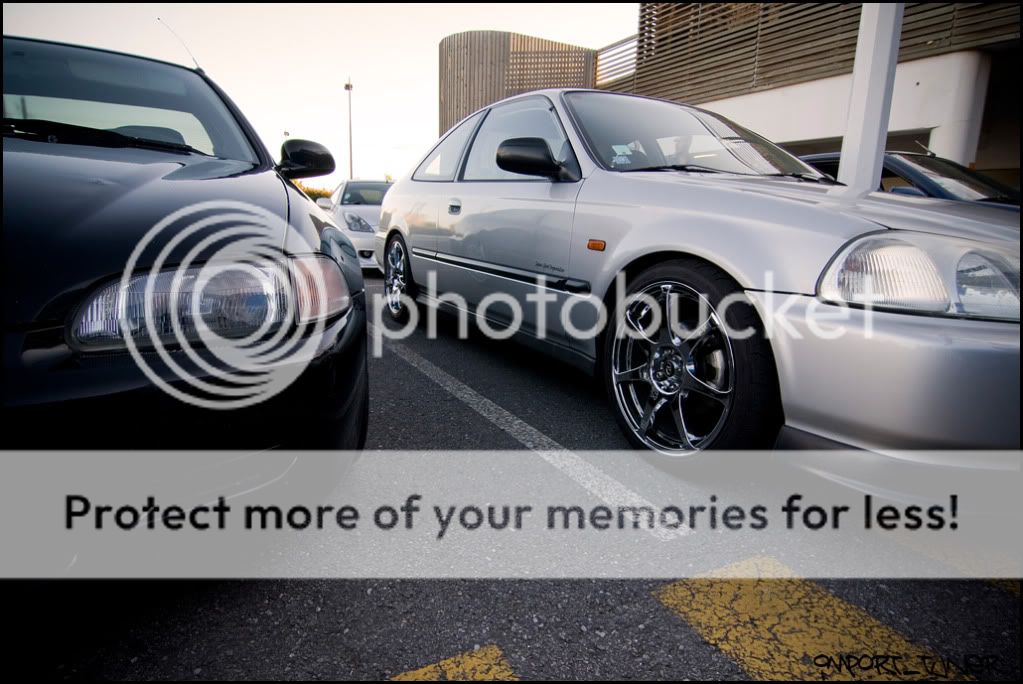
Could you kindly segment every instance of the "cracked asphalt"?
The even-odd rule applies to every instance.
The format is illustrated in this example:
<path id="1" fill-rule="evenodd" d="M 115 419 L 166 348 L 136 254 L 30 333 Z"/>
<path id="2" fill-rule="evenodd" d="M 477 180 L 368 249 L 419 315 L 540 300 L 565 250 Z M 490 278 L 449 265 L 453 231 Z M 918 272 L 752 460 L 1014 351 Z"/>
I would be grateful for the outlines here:
<path id="1" fill-rule="evenodd" d="M 136 679 L 385 679 L 408 673 L 415 678 L 640 679 L 849 678 L 813 658 L 849 652 L 904 656 L 896 668 L 875 661 L 853 678 L 912 679 L 968 674 L 980 679 L 1019 679 L 1020 583 L 977 581 L 914 581 L 692 580 L 675 583 L 620 580 L 404 580 L 400 581 L 268 580 L 260 581 L 118 581 L 8 582 L 3 585 L 6 620 L 5 660 L 17 672 L 57 678 Z M 566 366 L 536 355 L 512 343 L 497 343 L 477 337 L 462 342 L 443 326 L 440 340 L 428 342 L 419 331 L 403 345 L 568 449 L 627 449 L 597 382 Z M 383 358 L 370 360 L 371 410 L 368 449 L 518 449 L 522 444 L 411 364 L 386 349 Z M 958 670 L 921 669 L 924 663 L 956 666 Z M 379 277 L 369 276 L 370 293 L 381 291 Z M 636 467 L 655 467 L 639 458 Z"/>

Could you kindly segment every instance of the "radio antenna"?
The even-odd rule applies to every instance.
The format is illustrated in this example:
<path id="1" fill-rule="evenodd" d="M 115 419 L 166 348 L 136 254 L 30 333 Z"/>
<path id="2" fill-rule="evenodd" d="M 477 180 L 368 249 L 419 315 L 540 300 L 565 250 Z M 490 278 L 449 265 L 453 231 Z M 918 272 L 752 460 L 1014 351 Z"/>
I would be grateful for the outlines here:
<path id="1" fill-rule="evenodd" d="M 157 21 L 162 25 L 177 39 L 194 63 L 196 70 L 203 71 L 195 57 L 192 53 L 183 39 L 171 28 L 169 24 L 165 22 L 159 17 L 157 17 Z"/>
<path id="2" fill-rule="evenodd" d="M 914 140 L 914 143 L 920 147 L 926 152 L 928 156 L 936 156 L 936 154 L 930 149 L 918 140 Z"/>

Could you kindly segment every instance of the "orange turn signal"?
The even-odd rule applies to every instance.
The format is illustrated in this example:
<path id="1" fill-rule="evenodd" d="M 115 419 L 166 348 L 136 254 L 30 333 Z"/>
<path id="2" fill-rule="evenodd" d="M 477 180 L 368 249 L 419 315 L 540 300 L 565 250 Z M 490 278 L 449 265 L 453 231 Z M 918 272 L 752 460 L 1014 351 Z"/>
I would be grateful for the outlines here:
<path id="1" fill-rule="evenodd" d="M 606 247 L 606 242 L 603 240 L 589 239 L 587 243 L 587 249 L 595 251 L 604 251 Z"/>

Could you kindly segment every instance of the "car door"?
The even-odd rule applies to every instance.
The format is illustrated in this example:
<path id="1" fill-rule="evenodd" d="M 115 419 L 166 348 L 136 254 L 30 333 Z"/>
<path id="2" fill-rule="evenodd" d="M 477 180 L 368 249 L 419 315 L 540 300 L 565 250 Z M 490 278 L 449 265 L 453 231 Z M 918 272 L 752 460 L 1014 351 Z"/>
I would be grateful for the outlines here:
<path id="1" fill-rule="evenodd" d="M 403 214 L 399 219 L 407 228 L 407 246 L 412 253 L 410 261 L 415 281 L 425 286 L 429 281 L 436 266 L 430 257 L 435 253 L 438 229 L 438 218 L 448 199 L 452 195 L 454 182 L 468 142 L 477 125 L 483 116 L 483 112 L 478 112 L 450 130 L 419 165 L 414 172 L 408 186 L 410 195 L 401 202 Z M 396 217 L 388 217 L 388 222 L 393 223 Z"/>
<path id="2" fill-rule="evenodd" d="M 562 182 L 505 171 L 497 166 L 496 155 L 499 144 L 511 138 L 543 138 L 557 160 L 575 163 L 573 151 L 551 102 L 542 95 L 516 100 L 493 107 L 478 128 L 467 153 L 459 179 L 440 211 L 436 245 L 441 289 L 464 296 L 471 309 L 487 302 L 486 316 L 498 323 L 512 323 L 514 316 L 512 301 L 518 304 L 523 314 L 522 325 L 525 332 L 536 333 L 537 306 L 526 298 L 540 287 L 562 295 L 570 267 L 569 260 L 575 205 L 581 182 Z M 558 334 L 556 315 L 548 328 Z"/>

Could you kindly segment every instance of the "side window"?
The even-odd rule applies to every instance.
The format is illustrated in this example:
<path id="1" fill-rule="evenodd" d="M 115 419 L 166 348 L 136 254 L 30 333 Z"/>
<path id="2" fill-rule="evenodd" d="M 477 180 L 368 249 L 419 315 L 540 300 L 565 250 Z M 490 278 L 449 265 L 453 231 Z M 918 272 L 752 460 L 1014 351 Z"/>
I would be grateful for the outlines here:
<path id="1" fill-rule="evenodd" d="M 419 166 L 413 175 L 413 180 L 426 181 L 453 181 L 464 148 L 467 141 L 483 113 L 480 112 L 466 120 L 448 134 Z"/>
<path id="2" fill-rule="evenodd" d="M 525 137 L 538 137 L 546 140 L 555 159 L 562 160 L 572 152 L 549 102 L 541 98 L 530 98 L 493 108 L 481 126 L 469 152 L 463 178 L 467 180 L 523 180 L 535 178 L 502 170 L 496 165 L 496 153 L 500 144 L 507 139 Z"/>
<path id="3" fill-rule="evenodd" d="M 331 205 L 335 206 L 339 204 L 341 191 L 345 184 L 341 183 L 333 192 L 330 197 Z"/>

